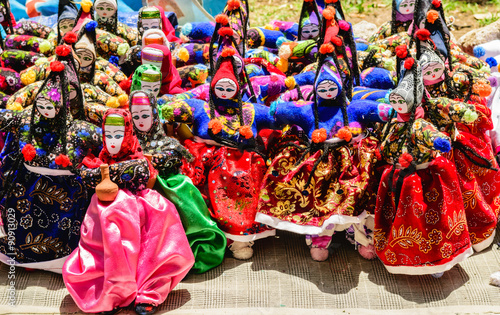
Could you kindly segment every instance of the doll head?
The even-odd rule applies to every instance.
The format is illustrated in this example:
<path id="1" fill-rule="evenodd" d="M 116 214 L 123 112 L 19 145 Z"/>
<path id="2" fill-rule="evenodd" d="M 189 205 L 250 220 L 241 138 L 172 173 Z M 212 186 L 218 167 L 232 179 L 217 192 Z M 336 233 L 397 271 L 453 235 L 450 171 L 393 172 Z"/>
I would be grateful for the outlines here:
<path id="1" fill-rule="evenodd" d="M 165 45 L 165 46 L 169 45 L 169 42 L 165 35 L 163 31 L 159 29 L 150 29 L 146 31 L 145 30 L 142 36 L 142 46 L 144 47 L 148 45 L 154 44 Z"/>
<path id="2" fill-rule="evenodd" d="M 147 6 L 141 8 L 139 12 L 138 21 L 138 30 L 141 36 L 142 36 L 145 31 L 152 29 L 157 29 L 161 30 L 162 28 L 161 17 L 161 13 L 159 9 L 153 6 Z"/>
<path id="3" fill-rule="evenodd" d="M 162 50 L 156 48 L 145 46 L 147 47 L 143 47 L 141 55 L 143 65 L 144 64 L 148 64 L 153 65 L 161 69 L 162 68 L 163 58 L 164 54 Z"/>
<path id="4" fill-rule="evenodd" d="M 319 34 L 319 27 L 317 24 L 309 23 L 303 26 L 301 31 L 302 39 L 304 39 L 304 40 L 316 38 Z"/>
<path id="5" fill-rule="evenodd" d="M 125 135 L 125 121 L 123 116 L 118 114 L 111 114 L 106 116 L 106 118 L 104 121 L 103 131 L 103 135 L 105 139 L 106 148 L 109 153 L 111 157 L 118 155 L 119 151 L 120 152 Z"/>
<path id="6" fill-rule="evenodd" d="M 152 109 L 149 96 L 145 92 L 137 91 L 131 97 L 130 107 L 130 111 L 132 115 L 132 119 L 135 129 L 140 132 L 146 133 L 151 130 L 154 120 Z"/>
<path id="7" fill-rule="evenodd" d="M 414 64 L 412 69 L 407 69 L 404 74 L 398 85 L 389 95 L 389 102 L 395 111 L 400 114 L 407 114 L 413 112 L 421 103 L 423 97 L 424 89 L 421 66 L 417 64 Z M 416 76 L 416 86 L 415 83 L 415 74 Z"/>
<path id="8" fill-rule="evenodd" d="M 304 0 L 299 21 L 299 25 L 298 38 L 300 40 L 304 40 L 317 38 L 319 35 L 319 14 L 317 6 L 316 1 Z"/>
<path id="9" fill-rule="evenodd" d="M 157 67 L 153 65 L 140 65 L 133 74 L 132 82 L 131 91 L 142 90 L 150 93 L 156 97 L 160 93 L 162 75 L 161 70 Z"/>
<path id="10" fill-rule="evenodd" d="M 47 119 L 53 119 L 58 113 L 60 108 L 61 107 L 57 106 L 57 103 L 47 98 L 42 95 L 40 95 L 35 101 L 35 105 L 37 110 L 41 116 Z"/>
<path id="11" fill-rule="evenodd" d="M 219 67 L 211 83 L 212 92 L 217 98 L 222 99 L 232 99 L 236 97 L 239 90 L 238 80 L 237 80 L 233 66 L 234 61 L 231 61 L 232 57 L 228 57 L 221 62 Z"/>
<path id="12" fill-rule="evenodd" d="M 327 57 L 321 68 L 315 83 L 316 94 L 320 100 L 328 100 L 335 99 L 342 91 L 342 86 L 340 76 L 331 57 Z"/>
<path id="13" fill-rule="evenodd" d="M 96 0 L 94 4 L 95 14 L 100 18 L 106 18 L 106 19 L 111 17 L 114 16 L 117 11 L 117 2 L 114 0 Z"/>
<path id="14" fill-rule="evenodd" d="M 441 58 L 433 51 L 429 49 L 425 49 L 420 58 L 420 64 L 422 68 L 423 80 L 424 84 L 427 85 L 432 84 L 443 81 L 444 79 L 445 64 Z"/>
<path id="15" fill-rule="evenodd" d="M 407 14 L 413 14 L 415 10 L 415 0 L 398 0 L 396 1 L 397 7 L 397 11 L 402 14 L 406 15 Z"/>
<path id="16" fill-rule="evenodd" d="M 80 73 L 93 73 L 92 69 L 94 64 L 96 60 L 95 39 L 95 28 L 97 24 L 95 21 L 88 21 L 83 28 L 80 33 L 81 34 L 79 39 L 75 45 L 75 52 L 78 58 L 80 67 Z"/>
<path id="17" fill-rule="evenodd" d="M 69 1 L 59 1 L 58 16 L 58 22 L 57 26 L 58 32 L 58 42 L 60 42 L 60 39 L 68 32 L 72 30 L 75 25 L 78 12 L 76 5 Z"/>
<path id="18" fill-rule="evenodd" d="M 59 33 L 61 37 L 65 35 L 68 32 L 72 30 L 75 24 L 75 20 L 73 19 L 60 19 L 58 23 Z"/>

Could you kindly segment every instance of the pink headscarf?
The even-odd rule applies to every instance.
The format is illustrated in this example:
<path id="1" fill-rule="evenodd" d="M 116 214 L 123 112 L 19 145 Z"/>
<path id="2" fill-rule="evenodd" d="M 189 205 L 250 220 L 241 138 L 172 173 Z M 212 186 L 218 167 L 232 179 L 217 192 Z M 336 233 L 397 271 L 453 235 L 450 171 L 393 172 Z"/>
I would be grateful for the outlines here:
<path id="1" fill-rule="evenodd" d="M 162 21 L 162 29 L 169 42 L 177 42 L 178 44 L 182 44 L 181 40 L 175 36 L 175 30 L 171 23 L 170 22 L 166 17 L 163 8 L 159 6 L 154 6 L 158 9 L 159 9 Z"/>

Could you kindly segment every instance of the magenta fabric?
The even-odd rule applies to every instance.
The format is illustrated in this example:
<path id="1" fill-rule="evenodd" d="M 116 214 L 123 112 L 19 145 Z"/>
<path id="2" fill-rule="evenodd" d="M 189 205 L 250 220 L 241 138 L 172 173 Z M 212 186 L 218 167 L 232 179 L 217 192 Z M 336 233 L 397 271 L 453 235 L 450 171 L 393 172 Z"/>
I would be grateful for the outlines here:
<path id="1" fill-rule="evenodd" d="M 164 302 L 167 296 L 189 271 L 194 263 L 194 257 L 188 242 L 180 219 L 174 205 L 154 190 L 147 189 L 133 194 L 127 190 L 120 190 L 115 200 L 110 203 L 103 203 L 94 195 L 82 225 L 79 247 L 70 255 L 63 268 L 63 277 L 67 288 L 74 300 L 82 311 L 95 313 L 127 306 L 135 300 L 135 304 L 144 303 L 158 305 Z"/>
<path id="2" fill-rule="evenodd" d="M 159 9 L 162 19 L 162 30 L 167 38 L 169 42 L 175 42 L 179 44 L 182 44 L 182 40 L 181 40 L 175 36 L 175 30 L 174 28 L 166 16 L 165 17 L 164 9 L 160 6 L 155 5 L 155 7 Z"/>
<path id="3" fill-rule="evenodd" d="M 171 52 L 165 45 L 155 44 L 150 44 L 145 47 L 149 47 L 163 51 L 163 58 L 161 70 L 162 76 L 162 83 L 160 91 L 160 95 L 167 94 L 178 94 L 183 93 L 186 91 L 181 87 L 182 81 L 177 69 L 173 64 Z"/>

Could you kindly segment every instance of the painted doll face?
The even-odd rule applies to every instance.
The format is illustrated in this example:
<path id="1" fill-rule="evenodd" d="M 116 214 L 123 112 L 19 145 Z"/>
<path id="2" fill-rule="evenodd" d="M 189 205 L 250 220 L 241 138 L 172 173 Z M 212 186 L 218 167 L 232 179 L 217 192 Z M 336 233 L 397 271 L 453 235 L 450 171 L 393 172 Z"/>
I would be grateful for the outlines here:
<path id="1" fill-rule="evenodd" d="M 75 22 L 74 20 L 68 19 L 64 19 L 59 22 L 59 31 L 61 36 L 64 36 L 65 34 L 73 29 Z"/>
<path id="2" fill-rule="evenodd" d="M 329 80 L 323 80 L 317 87 L 317 93 L 320 98 L 325 99 L 331 99 L 335 98 L 338 94 L 338 88 L 337 84 L 333 81 Z"/>
<path id="3" fill-rule="evenodd" d="M 121 148 L 125 132 L 125 126 L 105 125 L 105 127 L 106 147 L 111 156 L 118 154 Z"/>
<path id="4" fill-rule="evenodd" d="M 48 100 L 42 97 L 41 97 L 37 99 L 36 103 L 36 107 L 39 112 L 43 117 L 48 118 L 53 118 L 57 115 L 58 110 L 51 101 Z"/>
<path id="5" fill-rule="evenodd" d="M 427 64 L 423 66 L 423 78 L 424 82 L 435 81 L 440 78 L 443 74 L 444 73 L 444 69 L 443 65 L 437 62 L 433 62 Z"/>
<path id="6" fill-rule="evenodd" d="M 233 80 L 229 79 L 220 79 L 215 85 L 214 90 L 215 94 L 218 98 L 225 99 L 229 99 L 234 98 L 237 92 L 237 86 L 235 82 Z"/>
<path id="7" fill-rule="evenodd" d="M 153 121 L 152 110 L 150 106 L 138 105 L 132 105 L 131 107 L 131 111 L 133 122 L 136 128 L 141 131 L 144 132 L 148 132 L 151 128 Z"/>
<path id="8" fill-rule="evenodd" d="M 80 48 L 75 51 L 77 55 L 80 60 L 81 66 L 81 68 L 85 68 L 91 65 L 94 61 L 94 54 L 89 50 L 85 48 Z"/>
<path id="9" fill-rule="evenodd" d="M 404 114 L 408 112 L 408 107 L 406 101 L 400 95 L 393 93 L 391 93 L 389 97 L 389 99 L 390 103 L 393 108 L 397 112 L 401 114 Z"/>
<path id="10" fill-rule="evenodd" d="M 141 90 L 146 91 L 151 93 L 155 96 L 158 96 L 160 89 L 161 85 L 161 81 L 151 82 L 141 80 Z"/>
<path id="11" fill-rule="evenodd" d="M 401 14 L 410 14 L 414 12 L 415 6 L 415 0 L 403 0 L 400 4 L 398 10 Z"/>
<path id="12" fill-rule="evenodd" d="M 108 18 L 114 15 L 117 9 L 111 4 L 107 2 L 101 1 L 97 1 L 95 4 L 95 10 L 98 15 L 98 16 L 106 18 Z"/>
<path id="13" fill-rule="evenodd" d="M 161 29 L 161 23 L 160 19 L 143 19 L 142 22 L 142 26 L 144 31 L 151 29 Z"/>
<path id="14" fill-rule="evenodd" d="M 69 99 L 70 101 L 76 98 L 77 94 L 77 91 L 75 87 L 71 84 L 69 86 Z"/>
<path id="15" fill-rule="evenodd" d="M 317 24 L 313 24 L 311 23 L 304 26 L 303 27 L 301 32 L 302 38 L 303 39 L 311 39 L 317 37 L 319 34 L 319 28 Z"/>

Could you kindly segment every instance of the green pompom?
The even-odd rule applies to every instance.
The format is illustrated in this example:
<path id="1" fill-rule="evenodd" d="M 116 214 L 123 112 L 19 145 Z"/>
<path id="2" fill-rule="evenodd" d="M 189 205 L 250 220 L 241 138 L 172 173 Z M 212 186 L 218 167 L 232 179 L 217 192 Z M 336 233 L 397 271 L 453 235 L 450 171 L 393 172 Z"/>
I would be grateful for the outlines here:
<path id="1" fill-rule="evenodd" d="M 167 104 L 162 107 L 161 110 L 162 115 L 165 120 L 169 121 L 173 118 L 174 114 L 173 112 L 174 110 L 172 106 L 170 106 Z"/>
<path id="2" fill-rule="evenodd" d="M 49 41 L 45 40 L 39 45 L 39 48 L 40 52 L 44 54 L 52 49 L 52 46 Z"/>
<path id="3" fill-rule="evenodd" d="M 387 70 L 392 71 L 396 71 L 396 63 L 394 59 L 390 58 L 386 59 L 385 58 L 384 64 L 384 68 Z"/>
<path id="4" fill-rule="evenodd" d="M 123 43 L 119 45 L 117 50 L 117 54 L 120 56 L 124 55 L 128 50 L 130 47 L 128 43 Z"/>
<path id="5" fill-rule="evenodd" d="M 474 111 L 468 110 L 464 113 L 463 118 L 466 123 L 471 123 L 477 120 L 478 116 L 478 114 Z"/>
<path id="6" fill-rule="evenodd" d="M 491 69 L 490 69 L 489 65 L 483 65 L 480 69 L 480 71 L 485 72 L 489 74 L 491 73 Z"/>

